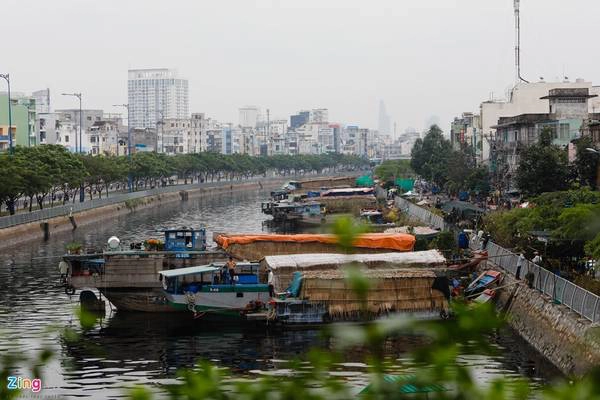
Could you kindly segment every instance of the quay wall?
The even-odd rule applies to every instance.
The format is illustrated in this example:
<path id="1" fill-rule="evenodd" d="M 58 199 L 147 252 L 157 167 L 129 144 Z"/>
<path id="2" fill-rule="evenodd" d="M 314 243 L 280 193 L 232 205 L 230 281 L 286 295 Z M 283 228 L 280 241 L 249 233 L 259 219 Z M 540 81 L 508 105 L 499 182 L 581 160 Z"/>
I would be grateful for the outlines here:
<path id="1" fill-rule="evenodd" d="M 515 331 L 541 354 L 565 374 L 572 376 L 581 376 L 600 364 L 600 298 L 573 284 L 530 262 L 525 263 L 520 275 L 523 279 L 528 272 L 533 274 L 533 288 L 529 287 L 524 280 L 516 281 L 516 261 L 518 256 L 490 241 L 487 246 L 490 259 L 480 266 L 480 270 L 495 269 L 504 272 L 502 286 L 507 286 L 498 292 L 496 303 L 498 310 L 506 315 L 508 323 Z M 428 210 L 400 198 L 396 198 L 396 204 L 403 212 L 426 223 L 435 228 L 444 229 L 446 225 L 441 217 L 433 214 Z M 472 247 L 476 247 L 480 244 L 474 239 L 471 243 Z"/>
<path id="2" fill-rule="evenodd" d="M 529 288 L 524 281 L 518 282 L 514 276 L 505 272 L 502 284 L 507 288 L 499 290 L 496 305 L 501 312 L 505 312 L 509 325 L 540 353 L 565 374 L 571 376 L 582 376 L 592 368 L 600 364 L 600 327 L 581 317 L 563 304 L 556 304 L 551 297 L 533 288 Z M 488 260 L 487 267 L 499 270 L 504 270 Z"/>
<path id="3" fill-rule="evenodd" d="M 109 220 L 116 217 L 143 209 L 162 206 L 173 202 L 182 201 L 184 197 L 188 199 L 204 196 L 209 196 L 221 193 L 230 193 L 261 189 L 273 189 L 288 181 L 290 177 L 273 178 L 260 181 L 233 182 L 216 186 L 205 187 L 201 186 L 191 188 L 187 187 L 183 190 L 166 192 L 132 199 L 94 208 L 73 212 L 72 216 L 77 226 L 84 226 Z M 47 233 L 51 235 L 70 231 L 74 229 L 68 214 L 12 226 L 0 229 L 0 249 L 14 246 L 27 241 L 40 239 L 44 237 L 43 224 L 47 223 Z M 340 177 L 325 177 L 327 178 L 316 178 L 321 186 L 340 181 Z M 301 182 L 312 182 L 313 179 L 302 178 Z M 356 178 L 341 177 L 347 180 Z"/>

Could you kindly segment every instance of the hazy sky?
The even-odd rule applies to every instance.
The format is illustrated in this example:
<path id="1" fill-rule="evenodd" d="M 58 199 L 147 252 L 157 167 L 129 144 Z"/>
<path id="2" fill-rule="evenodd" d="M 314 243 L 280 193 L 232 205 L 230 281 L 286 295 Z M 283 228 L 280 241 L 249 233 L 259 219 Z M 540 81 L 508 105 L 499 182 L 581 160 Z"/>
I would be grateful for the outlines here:
<path id="1" fill-rule="evenodd" d="M 450 119 L 464 111 L 476 111 L 480 101 L 488 99 L 492 91 L 498 97 L 502 96 L 514 81 L 514 33 L 512 0 L 339 0 L 272 1 L 268 0 L 188 0 L 2 0 L 0 30 L 0 73 L 11 73 L 13 91 L 27 92 L 50 87 L 54 108 L 74 107 L 76 99 L 61 97 L 60 92 L 82 91 L 84 96 L 84 108 L 100 108 L 110 112 L 118 112 L 111 104 L 127 102 L 127 69 L 133 68 L 167 67 L 176 69 L 189 80 L 190 112 L 203 112 L 222 121 L 238 122 L 238 107 L 250 104 L 271 109 L 271 116 L 285 118 L 298 109 L 324 107 L 330 110 L 330 120 L 376 128 L 379 99 L 384 99 L 388 111 L 400 132 L 410 125 L 421 130 L 429 116 L 438 115 L 444 130 L 448 130 Z M 571 78 L 582 77 L 600 85 L 600 55 L 594 35 L 600 10 L 600 0 L 521 0 L 522 39 L 522 75 L 533 80 L 541 76 L 553 81 L 564 74 Z"/>

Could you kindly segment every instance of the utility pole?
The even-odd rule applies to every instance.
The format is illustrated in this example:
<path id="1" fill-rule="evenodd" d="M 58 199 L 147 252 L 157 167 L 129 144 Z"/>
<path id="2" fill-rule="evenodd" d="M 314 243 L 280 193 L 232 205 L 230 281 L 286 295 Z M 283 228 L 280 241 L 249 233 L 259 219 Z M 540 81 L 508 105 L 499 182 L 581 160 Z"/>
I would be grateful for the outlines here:
<path id="1" fill-rule="evenodd" d="M 8 126 L 9 148 L 9 154 L 13 155 L 13 149 L 12 128 L 12 124 L 11 101 L 10 82 L 10 78 L 9 74 L 0 74 L 0 78 L 2 78 L 6 80 L 8 88 Z"/>
<path id="2" fill-rule="evenodd" d="M 73 96 L 78 98 L 79 102 L 79 150 L 77 150 L 77 142 L 76 145 L 76 152 L 82 153 L 82 128 L 83 124 L 82 105 L 82 92 L 78 93 L 62 93 L 62 95 L 67 96 Z M 83 182 L 80 186 L 80 202 L 84 202 L 85 198 L 85 194 L 83 184 Z M 76 137 L 77 139 L 77 134 Z"/>
<path id="3" fill-rule="evenodd" d="M 131 165 L 132 160 L 131 151 L 131 122 L 130 117 L 129 104 L 116 104 L 115 107 L 123 107 L 127 109 L 128 129 L 128 134 L 127 151 L 128 159 L 130 166 L 128 177 L 128 188 L 129 192 L 132 192 L 132 188 Z M 117 133 L 117 156 L 118 154 L 119 144 L 118 135 Z"/>
<path id="4" fill-rule="evenodd" d="M 267 140 L 268 146 L 267 151 L 267 155 L 270 155 L 272 152 L 272 141 L 270 129 L 270 110 L 268 109 L 266 109 L 267 117 Z"/>

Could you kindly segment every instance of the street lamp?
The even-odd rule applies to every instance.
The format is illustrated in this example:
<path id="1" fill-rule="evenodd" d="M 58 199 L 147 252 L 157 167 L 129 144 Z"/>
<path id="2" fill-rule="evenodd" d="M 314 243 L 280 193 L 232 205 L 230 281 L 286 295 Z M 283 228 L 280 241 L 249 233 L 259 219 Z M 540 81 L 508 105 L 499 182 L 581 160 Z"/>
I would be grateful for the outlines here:
<path id="1" fill-rule="evenodd" d="M 0 74 L 0 78 L 2 78 L 6 80 L 8 88 L 8 126 L 9 148 L 9 154 L 13 153 L 12 127 L 11 101 L 10 86 L 10 79 L 9 74 Z"/>
<path id="2" fill-rule="evenodd" d="M 82 153 L 82 121 L 83 117 L 82 112 L 82 94 L 80 93 L 62 93 L 63 96 L 73 96 L 78 98 L 79 100 L 79 149 L 77 149 L 77 142 L 76 145 L 76 152 Z"/>
<path id="3" fill-rule="evenodd" d="M 128 137 L 127 152 L 130 165 L 131 166 L 131 125 L 129 108 L 129 104 L 115 104 L 114 107 L 123 107 L 127 109 L 128 117 Z M 130 169 L 128 175 L 128 187 L 130 193 L 132 191 L 132 187 L 131 168 Z M 117 139 L 117 152 L 118 150 L 119 142 Z"/>

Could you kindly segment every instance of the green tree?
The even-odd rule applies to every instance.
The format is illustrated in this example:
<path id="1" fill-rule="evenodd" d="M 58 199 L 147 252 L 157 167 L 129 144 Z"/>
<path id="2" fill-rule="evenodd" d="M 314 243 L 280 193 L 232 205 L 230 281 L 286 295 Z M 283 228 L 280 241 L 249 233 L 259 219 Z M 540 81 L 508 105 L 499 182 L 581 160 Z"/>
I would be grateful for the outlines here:
<path id="1" fill-rule="evenodd" d="M 596 189 L 597 173 L 600 161 L 598 154 L 586 149 L 595 149 L 592 139 L 588 136 L 584 136 L 577 141 L 576 146 L 576 155 L 575 166 L 578 179 L 582 186 L 588 186 Z"/>
<path id="2" fill-rule="evenodd" d="M 544 129 L 541 133 L 539 143 L 526 147 L 520 154 L 519 163 L 516 174 L 516 181 L 519 188 L 522 192 L 530 196 L 553 191 L 565 190 L 568 186 L 569 171 L 568 167 L 566 151 L 557 146 L 552 144 L 552 131 L 548 129 Z"/>

